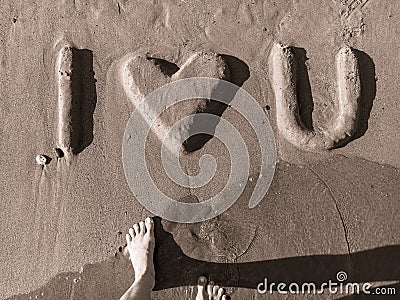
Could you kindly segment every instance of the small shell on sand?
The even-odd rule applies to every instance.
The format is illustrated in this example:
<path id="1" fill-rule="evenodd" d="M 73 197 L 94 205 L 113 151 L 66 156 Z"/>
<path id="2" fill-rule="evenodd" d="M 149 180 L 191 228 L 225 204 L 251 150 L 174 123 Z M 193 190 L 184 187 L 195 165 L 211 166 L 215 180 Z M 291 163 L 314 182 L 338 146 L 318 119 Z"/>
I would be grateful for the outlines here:
<path id="1" fill-rule="evenodd" d="M 37 154 L 36 159 L 37 164 L 41 165 L 45 165 L 49 163 L 50 160 L 49 159 L 46 155 L 44 155 L 40 154 L 42 155 L 38 155 Z"/>

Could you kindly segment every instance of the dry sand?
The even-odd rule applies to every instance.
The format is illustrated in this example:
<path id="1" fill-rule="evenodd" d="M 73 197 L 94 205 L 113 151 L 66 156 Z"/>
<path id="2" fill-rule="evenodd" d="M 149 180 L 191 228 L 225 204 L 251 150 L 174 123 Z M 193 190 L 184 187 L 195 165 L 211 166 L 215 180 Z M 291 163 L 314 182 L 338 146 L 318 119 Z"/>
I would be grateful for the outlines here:
<path id="1" fill-rule="evenodd" d="M 243 87 L 263 106 L 274 130 L 278 148 L 279 160 L 272 186 L 260 205 L 250 211 L 247 206 L 255 181 L 248 180 L 244 193 L 236 204 L 218 218 L 198 224 L 186 225 L 157 220 L 159 230 L 156 259 L 157 281 L 153 299 L 191 299 L 198 275 L 209 275 L 228 290 L 234 299 L 260 299 L 255 286 L 266 277 L 274 281 L 308 281 L 323 282 L 334 278 L 339 270 L 347 271 L 353 282 L 374 282 L 377 286 L 399 281 L 400 229 L 400 138 L 398 72 L 400 65 L 400 2 L 387 0 L 255 1 L 104 1 L 88 0 L 31 2 L 3 0 L 0 6 L 0 97 L 1 181 L 0 196 L 0 299 L 117 299 L 129 285 L 133 275 L 129 263 L 118 251 L 124 244 L 124 234 L 128 227 L 150 214 L 132 196 L 123 174 L 121 147 L 125 126 L 134 107 L 121 84 L 120 61 L 127 55 L 147 55 L 182 67 L 196 52 L 216 53 L 229 67 L 231 81 Z M 334 125 L 340 111 L 336 57 L 342 46 L 352 47 L 357 58 L 361 92 L 353 135 L 329 150 L 304 149 L 304 144 L 294 145 L 278 127 L 280 111 L 275 98 L 270 61 L 272 49 L 278 42 L 293 47 L 296 55 L 298 116 L 302 118 L 301 126 L 312 133 L 313 127 L 326 131 Z M 178 201 L 195 201 L 209 198 L 221 190 L 229 175 L 230 162 L 227 151 L 217 139 L 211 139 L 199 150 L 181 157 L 182 163 L 190 175 L 198 173 L 198 159 L 204 152 L 214 155 L 218 164 L 218 177 L 205 187 L 194 189 L 183 188 L 171 182 L 160 166 L 160 142 L 155 134 L 149 137 L 147 152 L 150 171 L 159 188 Z M 223 110 L 223 117 L 235 125 L 244 137 L 251 157 L 250 178 L 258 178 L 259 148 L 252 129 L 232 108 Z M 68 83 L 60 74 L 60 51 L 67 46 L 75 48 L 75 79 Z M 37 164 L 36 155 L 47 155 L 46 165 Z M 68 109 L 68 105 L 74 106 L 79 114 Z M 201 75 L 213 71 L 205 67 Z"/>

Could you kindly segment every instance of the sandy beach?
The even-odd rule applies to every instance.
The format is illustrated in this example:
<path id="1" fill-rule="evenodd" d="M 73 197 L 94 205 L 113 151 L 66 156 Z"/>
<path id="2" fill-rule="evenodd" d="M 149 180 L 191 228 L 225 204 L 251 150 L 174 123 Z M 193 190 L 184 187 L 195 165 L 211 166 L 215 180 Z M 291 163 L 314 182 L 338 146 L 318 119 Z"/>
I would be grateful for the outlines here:
<path id="1" fill-rule="evenodd" d="M 0 276 L 0 299 L 118 299 L 133 281 L 133 270 L 123 251 L 127 229 L 152 214 L 132 192 L 125 179 L 122 150 L 126 125 L 142 99 L 164 84 L 191 77 L 209 77 L 226 80 L 245 90 L 260 106 L 246 105 L 249 111 L 261 109 L 274 135 L 277 157 L 274 175 L 268 191 L 256 207 L 247 207 L 256 185 L 266 184 L 259 175 L 263 157 L 254 125 L 230 105 L 214 105 L 204 98 L 173 106 L 161 116 L 158 127 L 150 131 L 145 147 L 147 169 L 157 188 L 176 202 L 197 203 L 212 198 L 224 189 L 235 161 L 221 139 L 212 136 L 186 144 L 179 158 L 183 170 L 192 177 L 200 173 L 200 157 L 206 154 L 213 155 L 217 168 L 216 174 L 207 185 L 195 188 L 180 185 L 169 178 L 161 163 L 162 142 L 166 132 L 177 120 L 194 113 L 208 112 L 219 116 L 235 127 L 246 145 L 249 159 L 248 177 L 238 184 L 243 191 L 231 207 L 211 220 L 194 223 L 171 222 L 156 216 L 156 283 L 152 299 L 194 299 L 197 277 L 204 275 L 224 286 L 232 299 L 289 299 L 277 293 L 261 295 L 256 286 L 266 278 L 275 282 L 326 282 L 344 270 L 351 282 L 369 282 L 376 286 L 393 286 L 400 294 L 400 136 L 400 93 L 397 89 L 400 65 L 400 2 L 384 0 L 304 0 L 160 1 L 106 0 L 19 1 L 3 0 L 0 6 Z M 296 295 L 296 299 L 348 299 L 349 295 L 325 294 L 319 295 Z M 190 131 L 194 121 L 191 117 L 181 127 L 169 147 Z M 157 107 L 149 107 L 140 114 L 150 116 Z M 144 185 L 145 176 L 136 174 L 137 185 Z"/>

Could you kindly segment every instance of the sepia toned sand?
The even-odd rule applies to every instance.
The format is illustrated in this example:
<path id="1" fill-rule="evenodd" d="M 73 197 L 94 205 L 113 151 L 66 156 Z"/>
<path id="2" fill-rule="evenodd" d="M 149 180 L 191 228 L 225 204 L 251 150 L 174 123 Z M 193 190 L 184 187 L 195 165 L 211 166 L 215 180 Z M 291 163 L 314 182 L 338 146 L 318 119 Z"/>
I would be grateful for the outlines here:
<path id="1" fill-rule="evenodd" d="M 198 276 L 204 275 L 225 287 L 233 299 L 268 299 L 257 293 L 256 286 L 266 277 L 275 282 L 325 282 L 336 277 L 338 271 L 346 271 L 352 282 L 370 282 L 377 286 L 396 286 L 399 293 L 400 208 L 399 67 L 400 2 L 387 0 L 203 1 L 121 1 L 89 0 L 28 2 L 4 0 L 0 6 L 0 167 L 0 299 L 118 299 L 133 280 L 133 271 L 123 252 L 125 234 L 128 228 L 151 214 L 133 196 L 126 183 L 122 163 L 122 139 L 126 125 L 135 106 L 121 82 L 121 63 L 127 55 L 157 58 L 180 68 L 196 53 L 214 53 L 228 65 L 229 80 L 248 91 L 263 108 L 274 130 L 279 159 L 272 184 L 267 194 L 258 206 L 250 210 L 247 205 L 258 177 L 260 152 L 254 132 L 246 121 L 230 107 L 212 109 L 237 128 L 248 146 L 251 163 L 249 178 L 243 194 L 231 208 L 217 218 L 196 224 L 178 224 L 156 218 L 156 284 L 153 299 L 193 299 Z M 316 128 L 328 133 L 338 118 L 339 104 L 337 55 L 342 47 L 351 47 L 358 63 L 360 93 L 354 127 L 350 136 L 341 138 L 329 149 L 305 149 L 302 144 L 294 145 L 279 128 L 278 111 L 270 62 L 272 49 L 277 43 L 291 47 L 296 55 L 298 116 L 305 131 L 312 132 Z M 171 181 L 161 166 L 159 137 L 156 132 L 149 136 L 146 149 L 148 168 L 159 189 L 177 201 L 194 202 L 209 199 L 223 188 L 229 175 L 230 163 L 228 151 L 217 138 L 206 139 L 199 149 L 180 156 L 182 167 L 192 176 L 199 172 L 199 158 L 206 153 L 213 155 L 218 165 L 218 175 L 206 186 L 195 189 L 184 188 Z M 73 49 L 70 82 L 60 75 L 60 55 L 64 49 Z M 214 73 L 210 66 L 188 68 L 187 77 Z M 312 299 L 340 298 L 345 296 L 324 294 Z M 36 162 L 38 154 L 48 157 L 43 165 Z"/>

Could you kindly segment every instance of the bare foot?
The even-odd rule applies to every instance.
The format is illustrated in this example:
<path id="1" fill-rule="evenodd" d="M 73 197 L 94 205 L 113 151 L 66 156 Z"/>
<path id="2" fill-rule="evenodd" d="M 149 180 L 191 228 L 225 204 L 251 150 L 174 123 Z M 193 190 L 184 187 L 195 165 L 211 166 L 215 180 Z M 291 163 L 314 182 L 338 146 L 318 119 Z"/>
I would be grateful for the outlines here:
<path id="1" fill-rule="evenodd" d="M 198 278 L 198 287 L 197 285 L 198 292 L 195 300 L 228 300 L 228 299 L 223 288 L 218 287 L 220 286 L 214 285 L 211 281 L 207 286 L 207 281 L 206 277 L 202 276 Z"/>
<path id="2" fill-rule="evenodd" d="M 155 241 L 154 236 L 154 224 L 152 218 L 146 218 L 144 222 L 142 221 L 137 224 L 134 224 L 132 228 L 129 229 L 129 234 L 126 234 L 127 247 L 134 270 L 135 276 L 135 282 L 150 288 L 151 290 L 154 286 L 155 282 L 155 273 L 153 259 Z"/>

